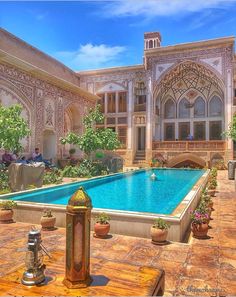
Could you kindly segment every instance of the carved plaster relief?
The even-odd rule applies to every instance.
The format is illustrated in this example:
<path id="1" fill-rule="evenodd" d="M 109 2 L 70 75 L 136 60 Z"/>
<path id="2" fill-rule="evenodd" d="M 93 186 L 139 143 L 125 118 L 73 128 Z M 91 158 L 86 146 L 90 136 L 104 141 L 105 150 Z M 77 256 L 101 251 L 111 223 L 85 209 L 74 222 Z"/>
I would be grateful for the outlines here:
<path id="1" fill-rule="evenodd" d="M 216 57 L 212 58 L 201 59 L 199 60 L 209 65 L 215 69 L 216 71 L 222 75 L 223 74 L 222 67 L 222 58 L 220 57 L 214 58 Z"/>
<path id="2" fill-rule="evenodd" d="M 168 69 L 173 65 L 175 64 L 173 63 L 168 63 L 164 64 L 157 64 L 156 67 L 156 80 L 158 80 L 161 75 Z"/>
<path id="3" fill-rule="evenodd" d="M 120 85 L 112 82 L 113 83 L 109 83 L 105 85 L 101 88 L 96 91 L 98 93 L 114 92 L 119 91 L 125 91 L 126 89 Z"/>
<path id="4" fill-rule="evenodd" d="M 53 100 L 51 99 L 46 99 L 45 101 L 44 118 L 44 124 L 46 128 L 54 128 L 55 124 L 55 105 Z"/>

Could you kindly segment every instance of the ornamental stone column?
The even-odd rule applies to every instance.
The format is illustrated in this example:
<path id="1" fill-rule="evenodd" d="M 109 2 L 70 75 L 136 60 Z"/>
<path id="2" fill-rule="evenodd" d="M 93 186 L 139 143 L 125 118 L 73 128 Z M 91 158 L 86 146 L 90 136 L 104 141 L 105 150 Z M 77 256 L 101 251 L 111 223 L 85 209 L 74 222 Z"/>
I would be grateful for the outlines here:
<path id="1" fill-rule="evenodd" d="M 69 288 L 80 288 L 89 286 L 92 280 L 90 273 L 90 230 L 91 212 L 92 206 L 90 198 L 81 186 L 79 189 L 70 199 L 67 206 L 66 219 L 66 266 L 65 277 L 63 283 Z"/>
<path id="2" fill-rule="evenodd" d="M 147 100 L 146 107 L 147 105 L 146 114 L 146 161 L 149 162 L 151 161 L 152 157 L 152 100 L 152 87 L 151 78 L 149 77 L 147 82 L 148 84 Z"/>

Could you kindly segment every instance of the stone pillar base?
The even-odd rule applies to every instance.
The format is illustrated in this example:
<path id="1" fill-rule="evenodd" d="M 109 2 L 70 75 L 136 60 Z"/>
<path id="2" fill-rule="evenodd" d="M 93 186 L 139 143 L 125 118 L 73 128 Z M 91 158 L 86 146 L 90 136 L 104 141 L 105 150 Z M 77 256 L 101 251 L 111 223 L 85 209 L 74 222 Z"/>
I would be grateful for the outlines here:
<path id="1" fill-rule="evenodd" d="M 63 283 L 67 288 L 72 289 L 81 288 L 85 288 L 89 286 L 92 282 L 92 278 L 89 276 L 88 275 L 87 279 L 86 279 L 82 281 L 75 281 L 73 282 L 65 278 L 63 281 Z"/>
<path id="2" fill-rule="evenodd" d="M 134 155 L 133 150 L 126 150 L 125 161 L 125 166 L 132 166 L 133 162 Z"/>
<path id="3" fill-rule="evenodd" d="M 152 159 L 152 150 L 150 149 L 146 149 L 146 161 L 149 165 L 151 163 Z"/>

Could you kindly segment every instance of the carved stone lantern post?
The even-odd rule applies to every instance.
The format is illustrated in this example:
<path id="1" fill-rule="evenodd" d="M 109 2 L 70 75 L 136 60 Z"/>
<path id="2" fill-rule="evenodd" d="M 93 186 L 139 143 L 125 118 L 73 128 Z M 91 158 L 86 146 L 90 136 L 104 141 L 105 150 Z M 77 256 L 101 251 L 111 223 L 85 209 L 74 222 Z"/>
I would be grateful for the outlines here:
<path id="1" fill-rule="evenodd" d="M 70 199 L 67 206 L 66 221 L 66 268 L 65 277 L 63 283 L 69 288 L 74 288 L 87 287 L 91 283 L 92 279 L 90 275 L 90 230 L 91 212 L 92 206 L 90 198 L 81 186 L 79 189 Z"/>

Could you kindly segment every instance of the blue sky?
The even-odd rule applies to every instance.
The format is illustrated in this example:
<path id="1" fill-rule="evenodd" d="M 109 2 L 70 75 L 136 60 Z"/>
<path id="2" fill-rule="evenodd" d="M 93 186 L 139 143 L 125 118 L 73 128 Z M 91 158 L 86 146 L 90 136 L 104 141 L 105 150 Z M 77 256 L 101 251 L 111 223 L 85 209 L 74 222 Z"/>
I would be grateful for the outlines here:
<path id="1" fill-rule="evenodd" d="M 210 39 L 219 37 L 236 35 L 236 0 L 144 0 L 86 1 L 69 1 L 52 2 L 45 1 L 37 2 L 0 2 L 0 26 L 34 46 L 59 60 L 72 69 L 77 70 L 93 69 L 136 64 L 142 64 L 143 46 L 143 32 L 158 31 L 162 34 L 162 46 L 187 42 Z"/>

